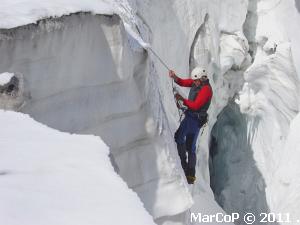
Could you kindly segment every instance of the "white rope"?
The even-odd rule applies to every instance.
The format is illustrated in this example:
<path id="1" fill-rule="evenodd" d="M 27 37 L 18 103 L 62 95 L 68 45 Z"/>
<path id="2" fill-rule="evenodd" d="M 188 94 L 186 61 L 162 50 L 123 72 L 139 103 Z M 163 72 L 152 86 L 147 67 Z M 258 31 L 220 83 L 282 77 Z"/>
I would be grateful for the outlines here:
<path id="1" fill-rule="evenodd" d="M 165 68 L 170 71 L 171 70 L 168 66 L 160 57 L 150 46 L 148 47 L 147 47 L 157 58 L 162 64 L 162 66 L 163 64 Z"/>
<path id="2" fill-rule="evenodd" d="M 153 54 L 161 63 L 169 72 L 171 70 L 168 66 L 161 58 L 150 46 L 151 45 L 147 46 L 147 50 L 148 48 Z M 174 84 L 174 79 L 172 79 L 172 88 L 174 99 L 176 106 L 177 106 L 177 101 L 175 97 L 176 91 Z M 181 122 L 182 116 L 184 112 L 184 110 L 182 110 L 183 109 L 177 107 L 178 110 L 179 120 L 179 122 Z M 183 112 L 181 114 L 180 110 L 181 111 Z"/>

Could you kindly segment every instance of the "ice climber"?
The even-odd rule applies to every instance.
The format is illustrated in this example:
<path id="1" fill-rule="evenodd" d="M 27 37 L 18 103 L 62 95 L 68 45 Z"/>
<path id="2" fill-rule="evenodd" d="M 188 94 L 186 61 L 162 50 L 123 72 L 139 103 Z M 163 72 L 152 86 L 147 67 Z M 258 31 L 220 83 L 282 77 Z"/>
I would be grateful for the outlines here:
<path id="1" fill-rule="evenodd" d="M 175 134 L 175 141 L 177 145 L 178 153 L 181 160 L 181 164 L 186 176 L 187 180 L 189 184 L 193 184 L 196 179 L 195 175 L 196 157 L 196 144 L 200 129 L 207 121 L 208 116 L 207 111 L 210 105 L 213 93 L 209 81 L 206 70 L 203 68 L 197 67 L 192 71 L 190 79 L 182 79 L 177 76 L 174 71 L 170 70 L 168 75 L 179 85 L 185 87 L 191 87 L 189 94 L 188 99 L 183 98 L 180 94 L 176 93 L 175 97 L 177 101 L 182 101 L 187 108 L 187 109 L 184 113 L 185 116 Z"/>

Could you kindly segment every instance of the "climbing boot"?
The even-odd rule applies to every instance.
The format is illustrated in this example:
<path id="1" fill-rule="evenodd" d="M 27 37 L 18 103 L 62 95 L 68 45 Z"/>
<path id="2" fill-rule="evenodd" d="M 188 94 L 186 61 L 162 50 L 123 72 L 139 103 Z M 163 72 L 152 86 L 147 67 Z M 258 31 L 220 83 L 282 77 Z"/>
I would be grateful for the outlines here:
<path id="1" fill-rule="evenodd" d="M 186 176 L 188 184 L 194 184 L 194 183 L 196 179 L 196 177 L 194 176 L 187 175 L 189 176 Z"/>

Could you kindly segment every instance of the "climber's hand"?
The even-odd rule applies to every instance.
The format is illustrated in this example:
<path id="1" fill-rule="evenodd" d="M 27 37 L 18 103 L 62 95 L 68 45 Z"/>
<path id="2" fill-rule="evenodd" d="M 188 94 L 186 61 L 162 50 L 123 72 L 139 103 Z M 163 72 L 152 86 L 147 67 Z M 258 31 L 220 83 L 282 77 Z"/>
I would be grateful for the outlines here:
<path id="1" fill-rule="evenodd" d="M 173 78 L 171 79 L 176 79 L 177 77 L 174 71 L 173 70 L 169 70 L 169 77 Z"/>
<path id="2" fill-rule="evenodd" d="M 179 94 L 177 93 L 176 92 L 175 97 L 178 102 L 179 100 L 183 101 L 183 97 Z"/>

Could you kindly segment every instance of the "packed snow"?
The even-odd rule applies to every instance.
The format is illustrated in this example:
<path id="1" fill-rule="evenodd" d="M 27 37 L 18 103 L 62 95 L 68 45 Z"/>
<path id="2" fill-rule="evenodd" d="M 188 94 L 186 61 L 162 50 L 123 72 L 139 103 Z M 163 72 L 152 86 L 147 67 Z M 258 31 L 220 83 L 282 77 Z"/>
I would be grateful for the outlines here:
<path id="1" fill-rule="evenodd" d="M 137 196 L 115 172 L 108 157 L 109 149 L 99 137 L 64 133 L 50 128 L 35 121 L 26 114 L 0 110 L 0 123 L 5 129 L 0 130 L 0 166 L 0 218 L 1 224 L 10 225 L 51 225 L 55 224 L 59 225 L 76 224 L 96 225 L 135 224 L 155 225 L 152 218 L 146 211 Z"/>
<path id="2" fill-rule="evenodd" d="M 0 76 L 0 86 L 2 86 L 8 84 L 11 80 L 14 75 L 15 74 L 11 73 L 5 72 L 6 73 L 1 73 Z"/>
<path id="3" fill-rule="evenodd" d="M 18 0 L 1 0 L 0 17 L 0 27 L 7 29 L 16 27 L 32 23 L 35 23 L 39 20 L 50 17 L 60 17 L 64 15 L 68 15 L 72 13 L 83 12 L 91 12 L 97 14 L 105 14 L 110 15 L 114 13 L 114 8 L 110 0 L 84 0 L 86 1 L 78 0 Z"/>

